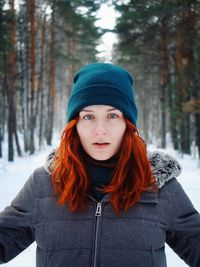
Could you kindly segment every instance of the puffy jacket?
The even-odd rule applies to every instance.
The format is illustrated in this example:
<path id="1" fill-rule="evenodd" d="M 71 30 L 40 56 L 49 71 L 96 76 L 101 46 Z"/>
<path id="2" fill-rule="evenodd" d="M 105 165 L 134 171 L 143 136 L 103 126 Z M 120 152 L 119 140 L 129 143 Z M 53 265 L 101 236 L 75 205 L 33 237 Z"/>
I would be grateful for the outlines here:
<path id="1" fill-rule="evenodd" d="M 172 178 L 174 163 L 165 162 L 165 167 L 161 168 L 162 164 L 151 161 L 152 165 L 158 176 L 158 184 L 163 184 L 158 191 L 150 191 L 143 193 L 140 201 L 126 212 L 121 212 L 120 216 L 116 216 L 109 202 L 109 195 L 106 195 L 98 204 L 90 195 L 88 209 L 84 212 L 70 212 L 67 206 L 58 206 L 54 197 L 49 172 L 43 167 L 36 169 L 12 203 L 0 215 L 0 263 L 4 263 L 10 260 L 36 240 L 37 246 L 37 252 L 36 267 L 77 267 L 81 266 L 92 267 L 166 267 L 165 241 L 190 267 L 200 267 L 200 217 L 176 179 Z"/>

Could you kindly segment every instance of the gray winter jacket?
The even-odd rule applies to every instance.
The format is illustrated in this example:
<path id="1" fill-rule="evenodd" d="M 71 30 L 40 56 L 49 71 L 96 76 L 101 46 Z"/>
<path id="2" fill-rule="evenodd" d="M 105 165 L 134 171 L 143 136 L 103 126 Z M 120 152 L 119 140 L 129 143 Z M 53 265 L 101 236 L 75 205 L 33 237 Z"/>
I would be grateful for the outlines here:
<path id="1" fill-rule="evenodd" d="M 180 185 L 174 177 L 181 171 L 178 165 L 172 158 L 165 155 L 154 153 L 149 156 L 151 161 L 153 170 L 157 177 L 160 189 L 156 192 L 151 191 L 143 193 L 139 203 L 117 217 L 114 212 L 109 202 L 109 195 L 107 195 L 98 203 L 89 195 L 89 207 L 87 211 L 71 213 L 66 206 L 58 206 L 53 194 L 49 171 L 52 164 L 48 164 L 48 171 L 43 167 L 36 169 L 12 203 L 0 215 L 0 263 L 4 263 L 10 260 L 36 240 L 37 246 L 37 252 L 36 267 L 43 267 L 114 267 L 166 267 L 165 248 L 165 241 L 190 267 L 200 267 L 200 217 Z"/>

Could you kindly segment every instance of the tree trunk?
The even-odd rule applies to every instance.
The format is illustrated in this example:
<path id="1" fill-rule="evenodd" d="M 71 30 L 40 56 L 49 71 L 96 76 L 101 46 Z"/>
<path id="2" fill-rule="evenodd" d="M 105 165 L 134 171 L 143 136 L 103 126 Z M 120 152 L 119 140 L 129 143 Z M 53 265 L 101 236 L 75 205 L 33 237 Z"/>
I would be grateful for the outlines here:
<path id="1" fill-rule="evenodd" d="M 193 54 L 194 44 L 195 43 L 194 38 L 196 38 L 195 29 L 195 25 L 196 21 L 195 17 L 196 17 L 194 8 L 189 3 L 187 11 L 184 12 L 182 16 L 182 32 L 183 30 L 182 37 L 182 41 L 185 60 L 184 63 L 184 83 L 182 87 L 182 99 L 181 103 L 182 115 L 181 117 L 182 119 L 180 131 L 181 143 L 181 148 L 184 154 L 185 153 L 190 154 L 191 125 L 190 120 L 190 114 L 188 113 L 183 113 L 182 104 L 188 101 L 189 101 L 192 94 L 192 90 L 193 84 L 195 79 L 193 78 L 195 77 L 194 72 L 195 68 L 194 63 L 194 58 Z"/>
<path id="2" fill-rule="evenodd" d="M 24 0 L 25 2 L 25 10 L 27 25 L 27 33 L 25 36 L 25 58 L 24 67 L 25 81 L 24 79 L 25 84 L 24 97 L 25 102 L 24 107 L 25 108 L 24 115 L 24 148 L 25 152 L 31 151 L 30 150 L 31 145 L 30 144 L 31 140 L 30 135 L 31 135 L 30 116 L 30 107 L 29 109 L 30 103 L 30 96 L 29 98 L 30 92 L 30 67 L 31 63 L 30 58 L 31 60 L 30 51 L 30 38 L 31 40 L 30 33 L 30 25 L 29 27 L 30 21 L 30 6 L 30 1 L 26 0 Z"/>
<path id="3" fill-rule="evenodd" d="M 3 135 L 2 131 L 3 125 L 3 118 L 4 100 L 3 93 L 4 89 L 3 83 L 2 86 L 0 84 L 0 159 L 3 155 L 2 146 L 2 139 Z M 1 39 L 0 42 L 0 79 L 3 78 L 3 53 L 4 47 Z M 0 36 L 3 36 L 3 27 L 2 29 L 3 22 L 3 18 L 2 14 L 3 8 L 3 3 L 0 3 Z"/>
<path id="4" fill-rule="evenodd" d="M 169 78 L 168 56 L 168 50 L 167 52 L 168 42 L 168 18 L 166 17 L 164 17 L 161 22 L 161 59 L 162 65 L 161 84 L 160 98 L 161 106 L 161 147 L 164 148 L 166 147 L 166 130 L 167 132 L 166 125 L 166 117 L 167 97 L 167 89 Z"/>
<path id="5" fill-rule="evenodd" d="M 177 93 L 175 80 L 173 80 L 173 84 L 171 84 L 170 89 L 171 90 L 168 90 L 169 108 L 169 120 L 170 132 L 173 146 L 175 150 L 178 150 L 179 148 L 178 127 L 177 129 L 177 106 L 176 101 L 177 97 Z M 177 59 L 177 55 L 173 54 L 172 55 L 172 64 L 171 69 L 173 68 L 174 75 L 178 75 Z"/>
<path id="6" fill-rule="evenodd" d="M 9 40 L 10 44 L 7 62 L 8 62 L 7 68 L 8 72 L 7 80 L 6 85 L 7 83 L 7 88 L 8 110 L 8 160 L 13 162 L 14 158 L 14 149 L 13 138 L 16 131 L 16 117 L 15 96 L 15 89 L 14 91 L 16 80 L 16 61 L 15 44 L 16 40 L 15 31 L 15 21 L 14 0 L 9 0 L 10 21 L 9 22 Z"/>
<path id="7" fill-rule="evenodd" d="M 49 104 L 48 108 L 49 108 L 48 120 L 47 129 L 48 129 L 47 134 L 47 144 L 50 145 L 51 145 L 52 141 L 53 130 L 54 112 L 55 94 L 55 5 L 54 0 L 52 2 L 52 8 L 51 27 L 51 40 L 50 59 L 50 93 Z"/>
<path id="8" fill-rule="evenodd" d="M 15 134 L 15 139 L 16 145 L 18 156 L 21 156 L 22 154 L 19 142 L 17 132 L 16 134 L 16 130 L 15 132 L 14 136 Z"/>
<path id="9" fill-rule="evenodd" d="M 45 47 L 45 41 L 46 23 L 46 15 L 44 14 L 41 27 L 41 49 L 40 68 L 40 72 L 38 80 L 38 95 L 40 95 L 40 104 L 39 129 L 39 145 L 40 149 L 43 141 L 43 135 L 44 119 L 43 121 L 44 113 L 44 92 L 43 88 L 44 72 L 44 65 Z"/>
<path id="10" fill-rule="evenodd" d="M 183 103 L 184 87 L 184 77 L 183 72 L 184 68 L 183 63 L 183 51 L 182 32 L 182 18 L 177 17 L 176 34 L 176 48 L 177 54 L 176 52 L 177 64 L 177 70 L 175 94 L 176 97 L 174 101 L 175 105 L 175 113 L 177 124 L 177 135 L 179 139 L 179 144 L 178 146 L 181 153 L 183 153 L 183 146 L 185 131 L 183 114 L 181 106 L 182 101 Z"/>
<path id="11" fill-rule="evenodd" d="M 3 136 L 3 132 L 2 134 L 3 130 L 2 132 L 2 126 L 0 123 L 0 158 L 4 157 L 3 156 L 2 146 Z"/>
<path id="12" fill-rule="evenodd" d="M 36 60 L 35 55 L 35 36 L 36 32 L 35 25 L 35 0 L 31 0 L 30 5 L 30 35 L 31 47 L 31 51 L 30 55 L 31 57 L 30 59 L 31 69 L 31 110 L 30 115 L 31 113 L 30 120 L 31 123 L 30 128 L 31 133 L 30 138 L 30 154 L 33 154 L 35 150 L 34 138 L 35 122 L 35 113 L 34 106 L 35 100 L 34 102 L 35 88 L 35 64 Z"/>
<path id="13" fill-rule="evenodd" d="M 27 35 L 27 27 L 25 27 L 25 23 L 24 21 L 26 20 L 24 16 L 25 11 L 24 8 L 25 3 L 24 5 L 20 5 L 19 16 L 21 20 L 19 24 L 19 29 L 18 27 L 19 35 L 19 64 L 20 82 L 19 80 L 20 88 L 20 105 L 21 111 L 20 109 L 21 115 L 21 127 L 23 131 L 24 143 L 24 147 L 26 151 L 25 138 L 25 130 L 27 126 L 26 119 L 26 90 L 27 90 L 26 86 L 27 72 L 25 68 L 25 64 L 26 48 L 25 44 L 26 42 L 25 36 Z"/>
<path id="14" fill-rule="evenodd" d="M 200 158 L 200 113 L 196 114 L 195 115 L 195 127 L 196 125 L 195 130 L 196 128 L 195 132 L 195 136 L 196 140 L 195 141 L 197 142 L 195 142 L 198 149 L 199 160 Z"/>

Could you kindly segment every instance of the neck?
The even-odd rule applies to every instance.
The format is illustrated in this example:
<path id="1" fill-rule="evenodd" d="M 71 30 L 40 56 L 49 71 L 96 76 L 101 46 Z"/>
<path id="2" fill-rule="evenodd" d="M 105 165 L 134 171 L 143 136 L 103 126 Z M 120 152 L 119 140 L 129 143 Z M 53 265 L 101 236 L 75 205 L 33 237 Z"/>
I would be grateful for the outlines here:
<path id="1" fill-rule="evenodd" d="M 80 152 L 83 161 L 85 165 L 89 179 L 90 179 L 90 193 L 98 202 L 105 194 L 106 193 L 102 193 L 99 189 L 101 189 L 110 184 L 110 183 L 112 179 L 113 173 L 118 161 L 119 155 L 117 154 L 106 160 L 98 160 L 94 159 L 91 157 L 82 149 L 81 154 Z"/>
<path id="2" fill-rule="evenodd" d="M 95 159 L 90 156 L 89 156 L 82 148 L 80 152 L 82 159 L 86 165 L 89 164 L 96 166 L 99 166 L 106 167 L 114 169 L 115 168 L 117 163 L 119 159 L 119 153 L 118 153 L 114 155 L 110 158 L 105 160 L 99 160 Z"/>

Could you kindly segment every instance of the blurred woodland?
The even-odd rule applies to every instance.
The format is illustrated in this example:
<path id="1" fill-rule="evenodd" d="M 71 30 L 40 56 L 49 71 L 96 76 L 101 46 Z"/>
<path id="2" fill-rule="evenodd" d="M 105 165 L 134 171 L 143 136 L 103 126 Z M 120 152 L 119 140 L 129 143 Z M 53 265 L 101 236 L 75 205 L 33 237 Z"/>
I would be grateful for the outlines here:
<path id="1" fill-rule="evenodd" d="M 4 157 L 2 147 L 3 141 L 8 144 L 8 160 L 13 162 L 15 151 L 19 156 L 25 153 L 33 154 L 37 148 L 41 148 L 46 144 L 51 145 L 53 133 L 61 130 L 66 122 L 66 104 L 71 88 L 73 74 L 83 65 L 100 60 L 106 62 L 106 58 L 99 60 L 97 48 L 101 37 L 107 30 L 96 26 L 97 13 L 103 3 L 114 6 L 117 14 L 116 24 L 113 31 L 117 36 L 117 43 L 113 45 L 112 62 L 126 68 L 133 74 L 135 81 L 135 92 L 139 110 L 139 116 L 138 127 L 147 143 L 155 143 L 164 149 L 170 141 L 174 148 L 183 153 L 191 154 L 195 151 L 200 157 L 200 9 L 200 0 L 140 0 L 103 1 L 97 0 L 70 0 L 66 1 L 50 0 L 0 0 L 0 157 Z"/>

